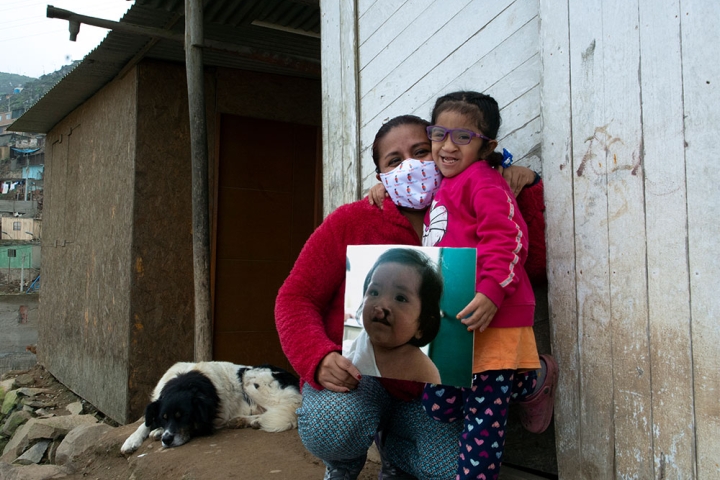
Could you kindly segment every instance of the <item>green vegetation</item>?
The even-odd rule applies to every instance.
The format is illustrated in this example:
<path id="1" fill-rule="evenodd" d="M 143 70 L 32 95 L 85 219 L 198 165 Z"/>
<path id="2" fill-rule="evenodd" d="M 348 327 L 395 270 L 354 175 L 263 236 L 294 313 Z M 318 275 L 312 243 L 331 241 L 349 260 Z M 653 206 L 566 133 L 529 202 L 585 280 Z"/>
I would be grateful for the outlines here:
<path id="1" fill-rule="evenodd" d="M 14 88 L 18 86 L 23 86 L 27 83 L 36 79 L 22 75 L 8 73 L 4 73 L 0 72 L 0 95 L 12 93 Z"/>
<path id="2" fill-rule="evenodd" d="M 17 86 L 22 86 L 23 90 L 19 94 L 11 95 L 8 99 L 0 98 L 0 112 L 21 109 L 27 109 L 35 103 L 43 96 L 77 65 L 80 61 L 76 61 L 71 64 L 65 66 L 54 72 L 44 75 L 37 79 L 20 75 L 5 73 L 0 72 L 0 95 L 4 92 L 9 93 Z"/>

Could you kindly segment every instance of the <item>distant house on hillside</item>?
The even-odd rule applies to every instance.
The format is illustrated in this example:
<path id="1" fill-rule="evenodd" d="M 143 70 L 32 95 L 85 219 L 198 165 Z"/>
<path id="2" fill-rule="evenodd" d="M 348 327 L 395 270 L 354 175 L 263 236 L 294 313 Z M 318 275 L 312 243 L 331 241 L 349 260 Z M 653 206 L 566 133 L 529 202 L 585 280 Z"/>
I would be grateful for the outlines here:
<path id="1" fill-rule="evenodd" d="M 0 134 L 4 133 L 7 129 L 13 122 L 14 124 L 14 119 L 12 115 L 12 112 L 4 112 L 0 113 Z"/>

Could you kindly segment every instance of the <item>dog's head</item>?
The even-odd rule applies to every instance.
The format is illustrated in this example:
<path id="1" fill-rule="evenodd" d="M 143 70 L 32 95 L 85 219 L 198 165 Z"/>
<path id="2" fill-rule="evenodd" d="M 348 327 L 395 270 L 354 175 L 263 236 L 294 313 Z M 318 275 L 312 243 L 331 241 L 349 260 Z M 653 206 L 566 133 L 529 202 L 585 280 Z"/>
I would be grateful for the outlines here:
<path id="1" fill-rule="evenodd" d="M 194 436 L 210 434 L 213 429 L 213 421 L 216 417 L 219 404 L 219 398 L 212 382 L 203 373 L 192 371 L 177 376 L 166 383 L 162 390 L 160 397 L 146 407 L 145 416 L 145 424 L 152 430 L 159 428 L 163 428 L 162 445 L 167 448 L 179 446 L 187 442 Z"/>

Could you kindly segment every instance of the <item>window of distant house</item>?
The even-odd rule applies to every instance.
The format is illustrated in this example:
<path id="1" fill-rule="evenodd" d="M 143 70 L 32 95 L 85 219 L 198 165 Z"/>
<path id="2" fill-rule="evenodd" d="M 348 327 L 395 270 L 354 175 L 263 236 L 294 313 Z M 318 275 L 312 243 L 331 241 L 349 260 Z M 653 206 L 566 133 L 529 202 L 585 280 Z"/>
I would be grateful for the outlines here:
<path id="1" fill-rule="evenodd" d="M 13 222 L 13 229 L 14 231 L 18 231 L 21 230 L 21 222 L 17 221 L 19 222 Z"/>
<path id="2" fill-rule="evenodd" d="M 6 117 L 6 121 L 7 120 L 11 119 L 11 113 L 7 113 L 5 119 Z"/>

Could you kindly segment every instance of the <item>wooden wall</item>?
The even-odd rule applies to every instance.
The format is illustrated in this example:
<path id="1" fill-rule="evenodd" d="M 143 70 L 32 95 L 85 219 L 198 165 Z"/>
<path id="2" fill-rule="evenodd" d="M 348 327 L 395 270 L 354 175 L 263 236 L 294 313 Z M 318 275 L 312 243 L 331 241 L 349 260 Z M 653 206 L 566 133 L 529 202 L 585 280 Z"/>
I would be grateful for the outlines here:
<path id="1" fill-rule="evenodd" d="M 404 114 L 413 114 L 429 119 L 435 99 L 442 94 L 458 90 L 483 91 L 495 97 L 501 105 L 503 121 L 499 136 L 500 144 L 515 155 L 517 163 L 540 170 L 540 58 L 538 52 L 538 0 L 505 0 L 497 2 L 458 0 L 358 0 L 354 2 L 321 1 L 323 24 L 323 105 L 326 214 L 340 205 L 357 199 L 376 183 L 371 147 L 375 134 L 385 120 Z"/>
<path id="2" fill-rule="evenodd" d="M 720 122 L 720 84 L 719 42 L 720 6 L 701 0 L 649 0 L 573 2 L 566 0 L 506 0 L 501 2 L 412 0 L 358 0 L 341 4 L 323 0 L 323 102 L 326 214 L 345 202 L 355 200 L 375 182 L 369 147 L 382 121 L 407 112 L 428 118 L 435 97 L 455 89 L 482 90 L 496 97 L 502 106 L 501 146 L 508 148 L 521 163 L 542 172 L 546 186 L 549 293 L 553 351 L 562 368 L 555 423 L 560 478 L 720 478 L 717 433 L 720 429 L 720 329 L 716 326 L 720 303 L 714 292 L 720 269 L 715 253 L 720 227 L 713 214 L 719 205 L 720 170 L 715 165 L 714 131 Z"/>
<path id="3" fill-rule="evenodd" d="M 720 65 L 717 61 L 720 5 L 700 0 L 652 2 L 648 0 L 573 3 L 566 0 L 541 0 L 543 135 L 542 155 L 546 188 L 551 317 L 554 347 L 562 372 L 556 415 L 557 445 L 561 478 L 720 478 L 717 433 L 720 429 L 718 296 L 713 293 L 720 265 L 713 252 L 720 229 L 710 214 L 720 203 L 712 133 L 718 123 Z"/>

